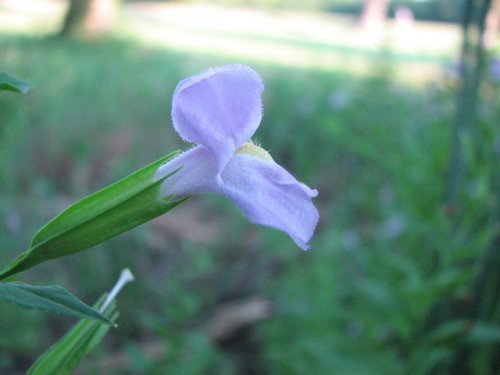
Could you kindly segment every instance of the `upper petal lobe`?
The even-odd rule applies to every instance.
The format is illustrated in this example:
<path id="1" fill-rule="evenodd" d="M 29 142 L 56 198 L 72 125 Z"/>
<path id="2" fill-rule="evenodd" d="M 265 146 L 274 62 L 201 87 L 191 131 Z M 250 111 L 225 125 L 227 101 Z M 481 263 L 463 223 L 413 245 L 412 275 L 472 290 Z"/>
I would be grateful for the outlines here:
<path id="1" fill-rule="evenodd" d="M 197 75 L 188 78 L 180 82 L 174 93 L 172 107 L 172 115 L 174 127 L 183 139 L 202 145 L 211 153 L 215 160 L 219 172 L 223 169 L 238 147 L 251 137 L 259 126 L 262 116 L 262 98 L 263 84 L 257 73 L 250 68 L 242 65 L 229 65 L 221 67 L 209 69 Z"/>

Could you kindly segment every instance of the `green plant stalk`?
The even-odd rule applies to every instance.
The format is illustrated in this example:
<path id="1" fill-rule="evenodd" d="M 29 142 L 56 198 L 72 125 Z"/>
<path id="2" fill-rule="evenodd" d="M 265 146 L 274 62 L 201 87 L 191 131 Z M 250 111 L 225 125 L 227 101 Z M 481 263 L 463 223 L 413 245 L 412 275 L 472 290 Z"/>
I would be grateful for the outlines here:
<path id="1" fill-rule="evenodd" d="M 474 132 L 473 123 L 476 117 L 478 94 L 484 66 L 484 47 L 483 43 L 484 37 L 486 16 L 491 5 L 491 0 L 467 0 L 464 7 L 462 27 L 463 39 L 460 62 L 460 67 L 462 71 L 459 90 L 457 97 L 455 117 L 452 126 L 452 133 L 450 159 L 448 169 L 446 196 L 447 209 L 451 215 L 455 215 L 459 209 L 460 192 L 466 172 L 464 161 L 463 140 L 466 135 L 470 135 Z"/>
<path id="2" fill-rule="evenodd" d="M 83 358 L 99 344 L 108 332 L 111 326 L 101 325 L 84 320 L 82 320 L 77 324 L 43 354 L 36 361 L 30 368 L 27 373 L 33 375 L 69 375 L 73 374 L 76 368 Z M 119 314 L 116 308 L 116 296 L 125 285 L 135 279 L 129 269 L 123 269 L 118 280 L 110 292 L 105 294 L 94 304 L 93 308 L 100 311 L 116 328 L 116 320 Z"/>
<path id="3" fill-rule="evenodd" d="M 43 354 L 41 355 L 27 372 L 28 375 L 71 375 L 84 356 L 88 353 L 102 340 L 109 330 L 110 326 L 87 320 L 82 320 L 69 331 Z M 103 313 L 111 322 L 116 322 L 119 314 L 116 309 L 116 304 L 114 301 Z M 93 307 L 98 308 L 104 300 L 106 295 L 103 295 L 100 299 Z"/>
<path id="4" fill-rule="evenodd" d="M 457 97 L 457 109 L 452 131 L 451 153 L 448 173 L 446 202 L 448 210 L 453 219 L 457 220 L 462 216 L 460 210 L 460 193 L 466 174 L 466 167 L 464 163 L 463 141 L 465 136 L 473 137 L 477 131 L 474 126 L 480 86 L 484 68 L 484 60 L 485 54 L 483 42 L 486 16 L 491 6 L 491 0 L 467 0 L 464 9 L 464 19 L 462 24 L 463 40 L 461 60 L 462 76 L 460 91 Z M 482 322 L 495 323 L 491 311 L 498 302 L 498 284 L 500 280 L 496 265 L 498 261 L 494 258 L 498 249 L 490 249 L 485 250 L 484 255 L 480 258 L 477 276 L 471 288 L 472 292 L 472 303 L 460 316 L 472 322 Z M 465 344 L 459 348 L 447 369 L 452 373 L 461 373 L 466 374 L 473 373 L 473 363 L 482 349 Z M 479 359 L 480 366 L 485 369 L 494 367 L 495 356 L 486 354 Z M 482 147 L 478 140 L 474 139 L 476 147 Z"/>

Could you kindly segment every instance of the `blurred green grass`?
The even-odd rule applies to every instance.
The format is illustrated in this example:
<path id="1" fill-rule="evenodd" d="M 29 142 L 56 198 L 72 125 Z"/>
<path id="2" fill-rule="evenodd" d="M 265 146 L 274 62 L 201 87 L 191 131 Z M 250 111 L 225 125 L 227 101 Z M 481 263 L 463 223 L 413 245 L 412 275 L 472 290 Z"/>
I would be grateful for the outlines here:
<path id="1" fill-rule="evenodd" d="M 490 83 L 483 93 L 481 120 L 477 127 L 484 146 L 479 154 L 470 146 L 466 162 L 470 167 L 463 201 L 468 213 L 458 224 L 458 231 L 444 210 L 444 181 L 449 153 L 450 122 L 453 115 L 455 81 L 443 73 L 442 81 L 409 86 L 395 79 L 395 66 L 390 59 L 375 62 L 371 75 L 361 77 L 345 71 L 326 71 L 251 63 L 265 80 L 264 119 L 255 137 L 278 161 L 320 193 L 317 202 L 321 212 L 321 221 L 310 252 L 300 252 L 284 234 L 247 223 L 233 205 L 218 197 L 202 197 L 191 200 L 168 215 L 87 252 L 43 265 L 20 276 L 24 280 L 47 284 L 59 282 L 89 303 L 110 286 L 122 267 L 130 267 L 138 279 L 119 299 L 120 328 L 111 334 L 101 352 L 86 361 L 83 373 L 131 374 L 229 374 L 246 373 L 295 374 L 314 373 L 357 374 L 420 373 L 413 367 L 429 365 L 424 360 L 450 361 L 456 342 L 430 346 L 425 339 L 441 322 L 428 322 L 434 308 L 445 300 L 466 298 L 477 260 L 493 234 L 492 210 L 496 198 L 491 183 L 495 170 L 495 119 L 499 118 L 498 86 Z M 110 39 L 91 42 L 12 36 L 0 36 L 2 68 L 28 80 L 35 86 L 26 97 L 4 94 L 0 98 L 1 201 L 0 258 L 2 265 L 26 248 L 35 230 L 71 202 L 106 185 L 169 152 L 187 146 L 181 143 L 170 126 L 170 99 L 178 80 L 209 67 L 229 62 L 227 57 L 168 51 L 123 40 Z M 0 373 L 20 372 L 73 322 L 4 306 L 0 315 Z M 269 299 L 274 307 L 271 319 L 236 332 L 233 344 L 223 348 L 210 341 L 204 326 L 221 303 L 257 295 Z"/>

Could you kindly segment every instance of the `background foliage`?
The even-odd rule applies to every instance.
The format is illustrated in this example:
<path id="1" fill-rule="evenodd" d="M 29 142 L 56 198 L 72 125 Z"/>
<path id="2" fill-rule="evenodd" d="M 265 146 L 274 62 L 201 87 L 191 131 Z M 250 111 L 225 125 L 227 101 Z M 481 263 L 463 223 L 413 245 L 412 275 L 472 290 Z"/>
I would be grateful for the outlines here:
<path id="1" fill-rule="evenodd" d="M 85 301 L 94 301 L 124 267 L 130 267 L 138 280 L 120 297 L 120 328 L 111 332 L 101 350 L 84 363 L 83 373 L 132 374 L 262 374 L 379 374 L 407 374 L 450 373 L 463 347 L 473 348 L 463 373 L 493 374 L 498 365 L 490 361 L 500 339 L 499 277 L 481 285 L 491 290 L 478 308 L 488 313 L 471 318 L 462 313 L 477 303 L 477 281 L 491 261 L 492 240 L 498 232 L 498 192 L 495 179 L 498 174 L 499 78 L 489 74 L 480 91 L 479 113 L 473 124 L 474 137 L 464 139 L 466 176 L 460 198 L 463 211 L 451 216 L 445 203 L 445 178 L 450 155 L 451 127 L 458 79 L 446 71 L 417 82 L 404 74 L 408 61 L 383 53 L 367 61 L 369 74 L 248 62 L 261 73 L 266 84 L 264 121 L 256 137 L 280 163 L 321 192 L 317 201 L 322 217 L 311 251 L 302 253 L 281 233 L 247 224 L 235 207 L 219 197 L 194 198 L 165 216 L 82 254 L 44 264 L 21 276 L 27 282 L 62 283 Z M 3 224 L 0 228 L 0 261 L 4 264 L 27 246 L 34 231 L 70 203 L 177 149 L 185 148 L 169 125 L 171 95 L 178 80 L 208 67 L 233 61 L 231 57 L 176 51 L 115 37 L 92 42 L 6 34 L 0 36 L 1 67 L 29 80 L 35 86 L 27 96 L 0 96 L 0 212 Z M 21 373 L 47 347 L 72 325 L 71 321 L 2 305 L 0 316 L 0 373 Z M 243 327 L 221 342 L 212 340 L 206 328 L 212 317 L 226 303 L 256 296 L 267 299 L 272 307 L 271 317 L 257 324 Z"/>

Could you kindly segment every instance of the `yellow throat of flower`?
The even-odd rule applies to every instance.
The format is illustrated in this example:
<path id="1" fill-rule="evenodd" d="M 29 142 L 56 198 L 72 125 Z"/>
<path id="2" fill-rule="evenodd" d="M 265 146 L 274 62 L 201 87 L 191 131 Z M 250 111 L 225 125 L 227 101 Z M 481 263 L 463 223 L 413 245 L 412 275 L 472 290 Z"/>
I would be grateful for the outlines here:
<path id="1" fill-rule="evenodd" d="M 236 154 L 245 154 L 253 156 L 266 161 L 274 161 L 270 154 L 267 151 L 255 144 L 250 141 L 247 141 L 241 146 L 236 150 Z"/>

